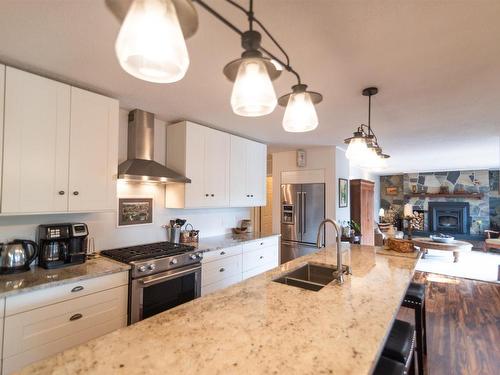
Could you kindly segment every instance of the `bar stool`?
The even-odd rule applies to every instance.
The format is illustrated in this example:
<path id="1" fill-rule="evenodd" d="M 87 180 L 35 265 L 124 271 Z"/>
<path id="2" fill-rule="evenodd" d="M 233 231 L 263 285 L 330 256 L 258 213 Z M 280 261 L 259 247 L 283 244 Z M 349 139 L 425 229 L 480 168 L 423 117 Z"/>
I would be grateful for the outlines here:
<path id="1" fill-rule="evenodd" d="M 403 307 L 412 308 L 415 312 L 415 324 L 416 334 L 418 371 L 419 375 L 423 375 L 424 363 L 423 354 L 427 354 L 426 322 L 425 301 L 425 285 L 423 284 L 411 282 L 408 288 L 402 304 Z"/>
<path id="2" fill-rule="evenodd" d="M 399 362 L 403 364 L 405 368 L 405 373 L 413 374 L 415 367 L 414 359 L 415 339 L 415 331 L 414 326 L 407 322 L 399 320 L 395 320 L 390 332 L 382 353 L 382 356 Z"/>

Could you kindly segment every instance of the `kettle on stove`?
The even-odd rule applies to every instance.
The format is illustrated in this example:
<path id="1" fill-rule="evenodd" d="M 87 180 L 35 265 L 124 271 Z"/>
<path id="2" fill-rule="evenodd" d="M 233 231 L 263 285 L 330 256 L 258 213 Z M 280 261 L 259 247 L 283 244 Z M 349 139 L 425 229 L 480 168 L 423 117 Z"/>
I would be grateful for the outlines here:
<path id="1" fill-rule="evenodd" d="M 28 240 L 19 240 L 17 239 L 8 243 L 0 243 L 0 274 L 28 271 L 32 262 L 36 257 L 38 253 L 38 246 L 34 241 Z"/>

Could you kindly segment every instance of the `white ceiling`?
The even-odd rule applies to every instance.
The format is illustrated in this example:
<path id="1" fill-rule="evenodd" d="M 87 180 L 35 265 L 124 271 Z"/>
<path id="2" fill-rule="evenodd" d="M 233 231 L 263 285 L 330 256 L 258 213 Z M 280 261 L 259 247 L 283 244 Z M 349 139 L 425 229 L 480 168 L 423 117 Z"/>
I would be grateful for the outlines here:
<path id="1" fill-rule="evenodd" d="M 324 100 L 317 108 L 321 126 L 316 131 L 300 134 L 285 133 L 281 128 L 282 108 L 277 108 L 273 114 L 262 118 L 244 118 L 232 114 L 229 101 L 232 86 L 222 74 L 223 65 L 241 54 L 239 37 L 199 7 L 200 25 L 197 34 L 188 41 L 191 64 L 185 79 L 174 84 L 160 85 L 140 81 L 121 71 L 114 54 L 114 41 L 120 26 L 104 5 L 104 0 L 0 0 L 0 61 L 119 98 L 124 107 L 138 107 L 155 113 L 158 118 L 168 121 L 188 119 L 270 143 L 275 150 L 316 145 L 340 145 L 367 116 L 367 99 L 360 94 L 364 87 L 375 85 L 381 90 L 373 99 L 372 123 L 385 152 L 392 155 L 387 173 L 447 169 L 496 168 L 500 163 L 500 0 L 444 0 L 440 1 L 402 0 L 255 0 L 256 16 L 266 24 L 289 53 L 293 66 L 301 73 L 303 81 L 324 95 Z M 206 0 L 241 28 L 245 29 L 245 17 L 222 0 Z M 292 75 L 285 73 L 274 83 L 278 96 L 286 93 L 295 82 Z M 264 46 L 270 46 L 269 40 L 265 39 Z"/>

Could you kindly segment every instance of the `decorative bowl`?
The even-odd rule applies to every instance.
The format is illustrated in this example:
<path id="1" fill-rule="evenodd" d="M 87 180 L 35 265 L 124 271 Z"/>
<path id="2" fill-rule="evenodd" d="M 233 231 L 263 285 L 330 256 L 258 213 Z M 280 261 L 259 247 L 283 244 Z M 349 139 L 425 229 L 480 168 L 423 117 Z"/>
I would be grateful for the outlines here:
<path id="1" fill-rule="evenodd" d="M 430 237 L 434 242 L 443 243 L 451 243 L 453 240 L 454 242 L 454 237 L 446 235 L 431 235 Z"/>

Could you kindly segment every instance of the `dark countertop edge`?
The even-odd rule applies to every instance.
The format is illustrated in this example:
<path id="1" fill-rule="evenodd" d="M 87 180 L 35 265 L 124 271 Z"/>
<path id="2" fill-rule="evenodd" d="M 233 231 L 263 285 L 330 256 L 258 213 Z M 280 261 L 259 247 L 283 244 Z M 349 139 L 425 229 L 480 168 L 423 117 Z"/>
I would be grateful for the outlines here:
<path id="1" fill-rule="evenodd" d="M 99 256 L 93 260 L 101 261 L 102 260 L 116 264 L 116 268 L 76 276 L 54 281 L 48 281 L 36 285 L 23 287 L 3 292 L 0 291 L 0 298 L 6 298 L 21 294 L 58 286 L 82 280 L 86 280 L 121 272 L 130 271 L 131 266 L 111 259 Z M 67 270 L 73 266 L 69 266 L 64 268 Z M 34 266 L 38 269 L 39 268 L 42 270 L 40 266 Z M 0 274 L 0 283 L 3 281 Z M 21 277 L 22 273 L 17 274 Z"/>

